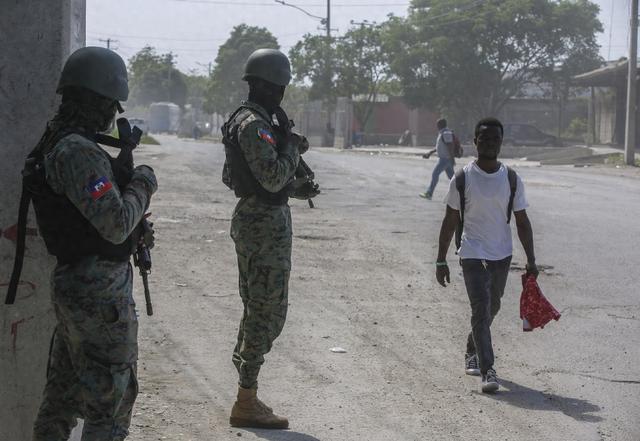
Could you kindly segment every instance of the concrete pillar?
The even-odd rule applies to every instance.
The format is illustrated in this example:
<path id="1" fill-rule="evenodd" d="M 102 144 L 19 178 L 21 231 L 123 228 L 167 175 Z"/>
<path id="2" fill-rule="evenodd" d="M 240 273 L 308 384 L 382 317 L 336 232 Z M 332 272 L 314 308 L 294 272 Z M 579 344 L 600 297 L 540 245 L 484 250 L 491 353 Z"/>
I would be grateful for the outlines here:
<path id="1" fill-rule="evenodd" d="M 412 133 L 412 139 L 411 144 L 413 147 L 417 146 L 419 137 L 421 135 L 420 131 L 421 127 L 419 125 L 419 118 L 420 110 L 416 108 L 412 108 L 409 112 L 409 119 L 408 123 L 409 129 Z"/>
<path id="2" fill-rule="evenodd" d="M 0 150 L 2 157 L 0 164 L 0 295 L 0 401 L 0 440 L 30 441 L 33 423 L 40 401 L 45 378 L 47 355 L 54 321 L 49 297 L 49 276 L 53 261 L 46 253 L 42 240 L 38 238 L 33 210 L 29 215 L 26 257 L 17 299 L 14 305 L 4 305 L 4 296 L 12 267 L 15 248 L 15 228 L 21 185 L 20 172 L 27 154 L 37 142 L 60 100 L 55 93 L 56 83 L 64 61 L 71 51 L 85 45 L 85 0 L 14 0 L 3 3 L 0 18 L 0 134 Z"/>
<path id="3" fill-rule="evenodd" d="M 586 142 L 587 146 L 592 146 L 590 145 L 596 144 L 596 134 L 595 123 L 596 119 L 595 114 L 595 89 L 592 85 L 590 88 L 590 95 L 588 105 L 588 133 L 586 138 Z"/>

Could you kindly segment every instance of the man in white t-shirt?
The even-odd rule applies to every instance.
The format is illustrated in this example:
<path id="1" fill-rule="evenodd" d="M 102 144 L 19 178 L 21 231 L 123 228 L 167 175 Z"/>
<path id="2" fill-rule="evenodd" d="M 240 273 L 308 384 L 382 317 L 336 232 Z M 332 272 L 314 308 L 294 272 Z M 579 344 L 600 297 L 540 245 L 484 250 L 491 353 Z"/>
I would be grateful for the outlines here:
<path id="1" fill-rule="evenodd" d="M 496 118 L 484 118 L 476 125 L 474 142 L 477 148 L 478 159 L 468 165 L 451 180 L 446 201 L 447 206 L 439 237 L 439 249 L 436 264 L 436 279 L 443 287 L 450 282 L 450 274 L 446 259 L 447 251 L 453 236 L 462 219 L 462 233 L 458 252 L 472 312 L 471 319 L 471 332 L 468 337 L 465 361 L 466 374 L 482 376 L 482 391 L 490 393 L 498 390 L 499 386 L 493 365 L 494 357 L 491 339 L 490 326 L 500 308 L 501 299 L 504 292 L 512 255 L 512 241 L 510 225 L 511 210 L 516 221 L 518 235 L 527 257 L 526 272 L 538 276 L 535 260 L 532 228 L 526 212 L 528 206 L 522 181 L 515 173 L 497 160 L 503 137 L 503 126 Z M 459 190 L 464 183 L 463 200 Z M 461 201 L 465 201 L 461 211 Z"/>

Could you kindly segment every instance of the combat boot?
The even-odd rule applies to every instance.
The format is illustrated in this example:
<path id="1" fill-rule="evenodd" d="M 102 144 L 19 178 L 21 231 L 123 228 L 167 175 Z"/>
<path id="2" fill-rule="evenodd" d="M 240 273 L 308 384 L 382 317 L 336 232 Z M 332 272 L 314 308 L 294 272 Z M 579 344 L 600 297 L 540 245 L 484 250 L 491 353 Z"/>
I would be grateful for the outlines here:
<path id="1" fill-rule="evenodd" d="M 237 399 L 232 408 L 230 420 L 231 427 L 245 427 L 275 429 L 287 429 L 289 424 L 287 418 L 275 415 L 270 407 L 265 404 L 257 398 L 257 388 L 250 389 L 239 387 L 238 392 Z"/>

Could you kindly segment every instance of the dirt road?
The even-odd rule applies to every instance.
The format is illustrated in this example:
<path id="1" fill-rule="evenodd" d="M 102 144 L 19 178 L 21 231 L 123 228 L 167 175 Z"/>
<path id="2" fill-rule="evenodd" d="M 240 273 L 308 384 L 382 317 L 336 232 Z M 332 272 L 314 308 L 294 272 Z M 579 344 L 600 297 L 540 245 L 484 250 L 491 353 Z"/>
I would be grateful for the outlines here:
<path id="1" fill-rule="evenodd" d="M 227 421 L 236 390 L 237 375 L 230 359 L 241 311 L 234 248 L 228 232 L 235 197 L 221 182 L 222 146 L 161 136 L 162 145 L 141 147 L 136 161 L 154 166 L 161 186 L 151 208 L 157 236 L 151 285 L 156 315 L 146 318 L 139 284 L 137 289 L 140 314 L 140 394 L 133 419 L 131 441 L 171 440 L 192 441 L 247 439 L 307 441 L 324 440 L 640 440 L 640 374 L 640 310 L 637 294 L 637 233 L 637 220 L 640 216 L 637 173 L 561 168 L 518 168 L 527 186 L 539 263 L 548 267 L 539 279 L 542 287 L 564 316 L 541 331 L 523 334 L 518 316 L 519 278 L 524 259 L 518 243 L 502 311 L 493 326 L 496 368 L 504 389 L 493 397 L 479 393 L 479 379 L 463 375 L 464 343 L 469 326 L 469 308 L 458 265 L 451 251 L 452 285 L 445 289 L 438 287 L 433 276 L 438 232 L 445 206 L 419 198 L 434 162 L 418 159 L 313 149 L 306 156 L 324 190 L 311 210 L 304 201 L 293 201 L 294 245 L 288 322 L 260 374 L 260 395 L 280 413 L 290 417 L 291 431 L 232 430 Z M 442 199 L 446 185 L 440 184 L 433 199 Z M 343 347 L 347 353 L 332 353 L 331 347 Z"/>

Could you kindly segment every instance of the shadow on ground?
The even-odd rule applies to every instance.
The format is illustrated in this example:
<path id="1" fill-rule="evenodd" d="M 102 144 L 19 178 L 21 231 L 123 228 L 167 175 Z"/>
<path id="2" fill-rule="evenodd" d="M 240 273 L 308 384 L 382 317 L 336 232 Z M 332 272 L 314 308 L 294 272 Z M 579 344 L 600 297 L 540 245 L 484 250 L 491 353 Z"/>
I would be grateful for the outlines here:
<path id="1" fill-rule="evenodd" d="M 600 406 L 593 404 L 586 400 L 562 396 L 538 391 L 505 379 L 500 379 L 501 390 L 491 397 L 496 400 L 505 402 L 511 405 L 526 409 L 536 410 L 559 411 L 572 418 L 578 421 L 593 422 L 599 422 L 603 420 L 599 415 L 593 415 L 601 410 Z"/>
<path id="2" fill-rule="evenodd" d="M 254 429 L 246 429 L 242 429 L 253 433 L 259 438 L 271 441 L 321 441 L 317 438 L 306 434 L 288 430 L 276 430 Z"/>

